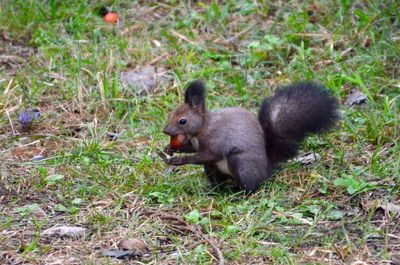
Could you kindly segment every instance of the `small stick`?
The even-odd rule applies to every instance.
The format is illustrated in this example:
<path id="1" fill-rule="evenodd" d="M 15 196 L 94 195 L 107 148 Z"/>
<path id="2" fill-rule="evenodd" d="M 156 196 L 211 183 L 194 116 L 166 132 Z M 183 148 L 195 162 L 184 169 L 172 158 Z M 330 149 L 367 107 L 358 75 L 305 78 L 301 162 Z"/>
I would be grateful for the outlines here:
<path id="1" fill-rule="evenodd" d="M 193 45 L 197 45 L 197 43 L 196 43 L 185 36 L 177 32 L 172 29 L 170 29 L 169 32 L 173 35 Z"/>
<path id="2" fill-rule="evenodd" d="M 8 110 L 6 110 L 6 114 L 10 124 L 13 134 L 14 135 L 16 135 L 16 132 L 14 128 L 13 124 L 9 115 Z"/>
<path id="3" fill-rule="evenodd" d="M 237 39 L 242 35 L 246 33 L 252 29 L 256 26 L 258 25 L 256 24 L 254 24 L 237 33 L 233 36 L 228 38 L 229 39 L 224 39 L 218 38 L 214 40 L 213 39 L 213 43 L 223 43 L 227 44 L 231 43 Z"/>
<path id="4" fill-rule="evenodd" d="M 302 223 L 304 224 L 311 225 L 313 225 L 311 224 L 313 223 L 308 220 L 304 218 L 298 217 L 294 215 L 286 213 L 282 213 L 275 211 L 272 212 L 275 214 L 281 216 L 290 217 L 296 219 Z"/>
<path id="5" fill-rule="evenodd" d="M 204 240 L 209 243 L 217 254 L 219 260 L 218 264 L 220 265 L 224 265 L 225 263 L 224 257 L 222 252 L 213 241 L 214 241 L 212 237 L 212 239 L 205 235 L 196 235 L 199 237 L 204 239 L 202 240 Z"/>
<path id="6" fill-rule="evenodd" d="M 294 33 L 293 35 L 301 37 L 309 37 L 311 38 L 316 37 L 320 37 L 326 39 L 327 39 L 331 38 L 331 34 L 325 33 Z"/>
<path id="7" fill-rule="evenodd" d="M 4 95 L 7 95 L 9 93 L 11 86 L 13 82 L 13 78 L 11 78 L 4 92 Z"/>
<path id="8" fill-rule="evenodd" d="M 204 234 L 201 230 L 201 228 L 199 229 L 190 225 L 177 216 L 156 211 L 151 210 L 147 210 L 144 214 L 153 214 L 165 221 L 169 221 L 175 231 L 186 232 L 190 232 L 197 236 L 198 238 L 203 240 L 209 244 L 213 249 L 216 253 L 218 257 L 218 264 L 220 265 L 224 265 L 225 263 L 224 257 L 222 252 L 218 247 L 216 243 L 214 238 L 208 235 Z M 174 224 L 170 221 L 178 222 Z"/>
<path id="9" fill-rule="evenodd" d="M 148 63 L 150 65 L 152 65 L 156 63 L 162 59 L 168 56 L 168 53 L 166 53 L 162 55 L 157 57 Z"/>

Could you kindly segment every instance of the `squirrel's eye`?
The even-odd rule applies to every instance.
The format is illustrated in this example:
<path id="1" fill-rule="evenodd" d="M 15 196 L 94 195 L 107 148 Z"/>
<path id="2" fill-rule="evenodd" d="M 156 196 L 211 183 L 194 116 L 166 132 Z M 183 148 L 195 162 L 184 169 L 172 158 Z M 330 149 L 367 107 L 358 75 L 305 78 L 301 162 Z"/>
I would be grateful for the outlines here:
<path id="1" fill-rule="evenodd" d="M 187 121 L 185 118 L 180 118 L 182 119 L 178 119 L 180 120 L 178 121 L 180 125 L 185 125 Z"/>

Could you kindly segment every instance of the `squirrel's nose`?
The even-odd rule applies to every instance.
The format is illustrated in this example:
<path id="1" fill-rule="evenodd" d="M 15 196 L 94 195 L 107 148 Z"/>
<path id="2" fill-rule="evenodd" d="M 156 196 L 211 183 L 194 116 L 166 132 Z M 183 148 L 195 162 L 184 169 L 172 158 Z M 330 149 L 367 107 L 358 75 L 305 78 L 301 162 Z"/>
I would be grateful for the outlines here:
<path id="1" fill-rule="evenodd" d="M 171 130 L 169 125 L 166 125 L 163 130 L 163 133 L 167 135 L 171 135 Z"/>

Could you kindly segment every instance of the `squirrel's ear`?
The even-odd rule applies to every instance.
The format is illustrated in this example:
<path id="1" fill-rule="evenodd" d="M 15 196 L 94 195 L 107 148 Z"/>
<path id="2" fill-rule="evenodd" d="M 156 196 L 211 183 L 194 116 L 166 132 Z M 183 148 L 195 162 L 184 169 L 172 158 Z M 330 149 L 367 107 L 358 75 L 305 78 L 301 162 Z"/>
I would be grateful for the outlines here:
<path id="1" fill-rule="evenodd" d="M 189 105 L 192 108 L 197 109 L 203 111 L 205 110 L 205 87 L 203 83 L 201 81 L 197 80 L 197 81 L 192 82 L 187 88 L 185 92 L 185 103 Z"/>

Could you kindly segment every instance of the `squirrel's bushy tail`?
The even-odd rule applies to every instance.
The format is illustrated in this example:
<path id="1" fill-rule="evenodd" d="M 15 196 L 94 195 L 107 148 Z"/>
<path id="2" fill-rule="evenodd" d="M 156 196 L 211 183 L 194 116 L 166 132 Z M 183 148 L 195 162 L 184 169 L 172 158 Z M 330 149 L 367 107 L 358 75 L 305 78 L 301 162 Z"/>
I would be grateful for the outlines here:
<path id="1" fill-rule="evenodd" d="M 275 165 L 295 156 L 298 150 L 300 142 L 310 134 L 318 133 L 328 129 L 335 124 L 338 119 L 337 101 L 327 88 L 312 82 L 297 82 L 279 89 L 274 96 L 264 99 L 261 105 L 259 113 L 259 120 L 263 128 L 266 139 L 267 153 L 269 160 Z"/>

